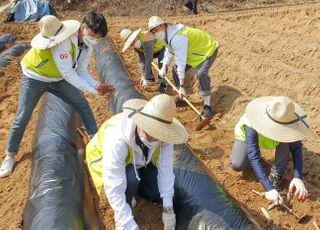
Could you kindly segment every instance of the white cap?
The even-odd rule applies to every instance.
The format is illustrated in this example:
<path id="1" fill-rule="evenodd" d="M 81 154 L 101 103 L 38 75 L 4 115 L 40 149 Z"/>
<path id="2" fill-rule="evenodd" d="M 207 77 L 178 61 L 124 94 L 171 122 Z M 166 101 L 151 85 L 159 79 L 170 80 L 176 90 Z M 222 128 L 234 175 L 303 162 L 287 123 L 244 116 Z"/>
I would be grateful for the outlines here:
<path id="1" fill-rule="evenodd" d="M 153 16 L 149 18 L 148 25 L 149 31 L 160 25 L 165 23 L 163 19 L 158 16 Z"/>

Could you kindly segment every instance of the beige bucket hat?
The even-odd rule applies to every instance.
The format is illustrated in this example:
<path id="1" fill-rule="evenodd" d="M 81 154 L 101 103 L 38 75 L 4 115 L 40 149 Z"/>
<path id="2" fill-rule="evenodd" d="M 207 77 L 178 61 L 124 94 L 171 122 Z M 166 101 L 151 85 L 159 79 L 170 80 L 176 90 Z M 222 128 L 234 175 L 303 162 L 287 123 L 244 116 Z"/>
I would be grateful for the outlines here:
<path id="1" fill-rule="evenodd" d="M 124 42 L 124 46 L 122 50 L 122 52 L 125 52 L 130 46 L 135 39 L 139 34 L 141 30 L 141 28 L 133 32 L 129 29 L 123 29 L 120 33 L 120 37 Z"/>
<path id="2" fill-rule="evenodd" d="M 252 101 L 247 105 L 246 110 L 246 115 L 250 123 L 255 130 L 259 133 L 267 137 L 276 141 L 289 143 L 300 140 L 306 135 L 309 129 L 306 119 L 306 114 L 301 107 L 290 99 L 286 97 L 282 96 L 276 97 L 272 96 L 263 97 L 257 98 Z"/>
<path id="3" fill-rule="evenodd" d="M 81 23 L 75 20 L 71 20 L 61 21 L 56 17 L 52 15 L 47 15 L 43 17 L 42 17 L 39 22 L 40 33 L 33 38 L 31 42 L 31 46 L 36 49 L 47 49 L 52 47 L 64 41 L 65 40 L 77 31 L 80 27 Z"/>
<path id="4" fill-rule="evenodd" d="M 149 102 L 145 100 L 139 99 L 131 99 L 127 101 L 123 104 L 123 111 L 128 114 L 128 117 L 132 119 L 137 126 L 148 134 L 162 142 L 168 143 L 177 144 L 185 143 L 189 138 L 188 133 L 185 127 L 175 118 L 176 107 L 174 101 L 168 95 L 164 94 L 160 94 L 152 98 Z"/>

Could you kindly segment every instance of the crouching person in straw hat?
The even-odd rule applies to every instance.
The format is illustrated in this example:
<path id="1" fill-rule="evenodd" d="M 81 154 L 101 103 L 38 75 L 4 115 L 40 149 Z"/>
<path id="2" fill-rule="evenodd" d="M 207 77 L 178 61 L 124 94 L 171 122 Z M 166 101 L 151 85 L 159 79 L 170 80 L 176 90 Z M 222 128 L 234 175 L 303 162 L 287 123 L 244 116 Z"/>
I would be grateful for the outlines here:
<path id="1" fill-rule="evenodd" d="M 93 79 L 88 73 L 87 68 L 92 51 L 92 47 L 100 38 L 105 36 L 107 32 L 107 27 L 105 18 L 100 14 L 93 12 L 89 12 L 83 19 L 82 23 L 75 20 L 60 21 L 54 16 L 45 16 L 39 21 L 40 33 L 32 39 L 31 44 L 32 48 L 24 57 L 21 62 L 23 77 L 22 75 L 18 106 L 19 107 L 9 133 L 6 151 L 6 156 L 1 166 L 0 173 L 0 177 L 8 176 L 11 172 L 15 163 L 14 157 L 18 150 L 26 126 L 36 105 L 41 97 L 46 92 L 50 92 L 63 100 L 69 104 L 78 112 L 89 135 L 93 136 L 97 130 L 95 119 L 87 101 L 79 90 L 85 91 L 95 95 L 107 95 L 113 92 L 113 87 L 105 84 L 101 84 Z"/>
<path id="2" fill-rule="evenodd" d="M 282 202 L 282 198 L 279 194 L 280 186 L 281 181 L 288 163 L 289 154 L 292 154 L 294 166 L 294 175 L 289 187 L 289 192 L 294 194 L 299 200 L 303 200 L 308 196 L 308 192 L 302 180 L 302 167 L 303 163 L 302 154 L 302 144 L 301 140 L 306 134 L 309 128 L 306 119 L 306 115 L 299 105 L 295 103 L 287 97 L 274 97 L 270 96 L 257 98 L 252 101 L 247 105 L 245 113 L 235 127 L 235 140 L 231 154 L 231 166 L 234 170 L 239 171 L 243 170 L 250 164 L 259 180 L 266 191 L 265 195 L 266 199 L 270 200 L 277 204 Z M 275 160 L 268 178 L 262 165 L 260 151 L 260 149 L 275 149 Z"/>
<path id="3" fill-rule="evenodd" d="M 166 73 L 166 66 L 171 63 L 174 54 L 176 65 L 174 65 L 172 73 L 175 86 L 179 89 L 179 97 L 181 98 L 176 101 L 177 105 L 184 104 L 182 98 L 187 96 L 186 92 L 190 86 L 192 86 L 194 80 L 193 76 L 185 76 L 191 74 L 196 71 L 198 82 L 198 94 L 204 98 L 202 115 L 205 117 L 211 118 L 213 114 L 211 104 L 211 87 L 210 89 L 211 80 L 208 74 L 210 69 L 214 62 L 218 54 L 218 43 L 211 35 L 199 29 L 189 27 L 182 24 L 175 24 L 167 23 L 161 18 L 157 16 L 153 16 L 149 18 L 148 26 L 151 33 L 153 33 L 156 39 L 165 40 L 168 45 L 165 54 L 162 67 L 159 72 L 159 76 L 164 77 Z"/>
<path id="4" fill-rule="evenodd" d="M 162 202 L 163 206 L 163 211 L 162 218 L 164 225 L 164 229 L 171 230 L 175 229 L 176 220 L 173 208 L 174 183 L 173 162 L 173 144 L 178 144 L 186 142 L 188 138 L 187 130 L 184 127 L 178 120 L 174 118 L 176 108 L 174 101 L 167 95 L 161 94 L 152 98 L 149 102 L 139 99 L 131 99 L 124 103 L 123 108 L 123 112 L 116 115 L 105 122 L 100 128 L 98 132 L 88 144 L 86 148 L 86 160 L 96 189 L 99 195 L 103 187 L 109 202 L 114 212 L 114 216 L 116 225 L 116 229 L 139 229 L 133 217 L 131 207 L 132 198 L 137 192 L 144 198 L 153 202 Z"/>
<path id="5" fill-rule="evenodd" d="M 155 82 L 155 78 L 152 76 L 151 65 L 153 58 L 158 58 L 158 63 L 159 69 L 161 69 L 165 50 L 165 42 L 162 40 L 154 39 L 153 34 L 148 31 L 142 31 L 139 29 L 133 32 L 129 29 L 123 29 L 120 33 L 120 37 L 124 42 L 124 46 L 122 52 L 125 52 L 129 47 L 133 47 L 136 54 L 139 60 L 139 63 L 141 75 L 141 84 L 145 89 L 150 85 Z M 167 88 L 164 79 L 158 76 L 158 80 L 160 84 L 158 90 L 161 93 L 165 93 Z"/>

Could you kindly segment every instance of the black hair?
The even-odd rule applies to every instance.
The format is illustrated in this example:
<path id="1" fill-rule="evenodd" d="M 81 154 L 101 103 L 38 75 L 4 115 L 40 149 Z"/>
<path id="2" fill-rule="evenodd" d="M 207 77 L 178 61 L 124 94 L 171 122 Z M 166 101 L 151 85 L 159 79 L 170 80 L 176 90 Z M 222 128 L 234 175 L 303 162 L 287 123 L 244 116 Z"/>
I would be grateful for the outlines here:
<path id="1" fill-rule="evenodd" d="M 105 37 L 108 31 L 107 24 L 105 17 L 101 14 L 94 11 L 89 11 L 84 17 L 82 23 L 84 23 L 95 33 L 101 35 L 101 37 Z"/>

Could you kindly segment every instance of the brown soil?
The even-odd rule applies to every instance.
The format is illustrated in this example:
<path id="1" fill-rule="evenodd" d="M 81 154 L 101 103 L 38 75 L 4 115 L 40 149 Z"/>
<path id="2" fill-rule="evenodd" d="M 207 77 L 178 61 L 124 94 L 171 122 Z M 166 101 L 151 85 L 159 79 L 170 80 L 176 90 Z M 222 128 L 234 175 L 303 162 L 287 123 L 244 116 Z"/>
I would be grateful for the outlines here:
<path id="1" fill-rule="evenodd" d="M 208 171 L 225 189 L 233 197 L 258 220 L 263 229 L 314 229 L 312 222 L 316 220 L 320 224 L 320 118 L 320 103 L 318 97 L 320 93 L 320 69 L 319 64 L 320 52 L 320 3 L 277 7 L 256 10 L 210 14 L 203 12 L 196 16 L 177 15 L 168 19 L 174 22 L 179 22 L 208 31 L 219 41 L 220 46 L 218 59 L 211 70 L 213 107 L 216 113 L 220 113 L 221 117 L 212 121 L 211 125 L 201 131 L 195 131 L 195 113 L 189 108 L 183 111 L 178 111 L 178 116 L 188 129 L 191 137 L 188 143 L 193 149 L 196 155 L 206 167 Z M 267 223 L 260 211 L 260 207 L 266 207 L 268 202 L 252 193 L 250 189 L 263 190 L 251 171 L 244 173 L 235 173 L 229 166 L 229 156 L 233 141 L 233 127 L 242 114 L 247 103 L 254 98 L 267 95 L 280 95 L 289 96 L 302 106 L 307 112 L 311 130 L 304 142 L 304 180 L 310 194 L 309 199 L 303 202 L 294 201 L 293 208 L 298 214 L 307 214 L 308 216 L 303 223 L 297 223 L 293 216 L 281 209 L 275 209 L 269 212 L 274 220 L 273 224 Z M 18 229 L 28 194 L 28 183 L 30 171 L 31 144 L 36 122 L 37 108 L 27 128 L 28 135 L 24 137 L 17 158 L 18 162 L 11 177 L 0 179 L 0 229 Z M 16 111 L 21 73 L 19 63 L 22 56 L 13 59 L 10 65 L 4 69 L 5 75 L 0 78 L 0 152 L 4 152 L 8 131 Z M 161 229 L 161 209 L 140 199 L 137 207 L 134 211 L 137 221 L 143 229 Z M 119 51 L 122 46 L 119 36 L 120 30 L 130 25 L 146 28 L 147 17 L 107 17 L 111 38 Z M 36 23 L 1 23 L 0 34 L 7 33 L 17 34 L 18 40 L 14 43 L 29 42 L 37 30 Z M 87 96 L 99 125 L 111 115 L 105 111 L 106 99 Z M 138 89 L 142 90 L 138 84 L 140 75 L 136 59 L 132 51 L 128 51 L 123 56 L 127 67 Z M 113 215 L 104 197 L 100 203 L 103 218 L 108 228 L 113 224 Z M 273 158 L 272 153 L 264 152 L 265 163 L 269 169 Z M 195 92 L 189 99 L 200 109 L 202 104 Z M 285 189 L 288 185 L 293 171 L 291 163 L 285 178 Z M 155 87 L 142 93 L 149 99 L 156 94 Z M 78 11 L 68 15 L 81 19 L 81 15 Z M 93 59 L 90 71 L 96 76 Z M 67 16 L 64 11 L 63 18 L 71 18 Z"/>

